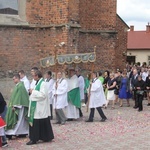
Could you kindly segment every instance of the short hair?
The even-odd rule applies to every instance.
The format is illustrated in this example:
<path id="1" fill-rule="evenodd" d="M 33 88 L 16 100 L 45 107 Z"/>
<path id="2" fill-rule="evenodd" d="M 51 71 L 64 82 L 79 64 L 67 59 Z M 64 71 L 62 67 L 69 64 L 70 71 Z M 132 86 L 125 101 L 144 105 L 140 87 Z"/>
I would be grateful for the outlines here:
<path id="1" fill-rule="evenodd" d="M 18 79 L 20 79 L 20 75 L 17 73 L 18 74 L 15 74 L 12 76 Z"/>
<path id="2" fill-rule="evenodd" d="M 17 73 L 25 74 L 24 70 L 21 70 Z"/>
<path id="3" fill-rule="evenodd" d="M 42 78 L 43 77 L 41 71 L 37 70 L 33 73 L 40 78 Z"/>
<path id="4" fill-rule="evenodd" d="M 31 70 L 35 70 L 35 71 L 39 69 L 36 67 L 32 67 Z"/>
<path id="5" fill-rule="evenodd" d="M 52 76 L 52 72 L 51 71 L 47 71 L 46 73 L 51 76 Z"/>

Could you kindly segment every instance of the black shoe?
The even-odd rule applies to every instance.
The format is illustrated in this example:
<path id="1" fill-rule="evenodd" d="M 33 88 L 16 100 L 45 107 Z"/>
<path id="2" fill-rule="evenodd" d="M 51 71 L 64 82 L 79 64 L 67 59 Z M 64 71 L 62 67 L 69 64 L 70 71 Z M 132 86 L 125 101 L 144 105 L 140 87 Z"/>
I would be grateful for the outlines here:
<path id="1" fill-rule="evenodd" d="M 132 108 L 136 109 L 139 107 L 135 106 Z"/>
<path id="2" fill-rule="evenodd" d="M 12 139 L 12 135 L 7 135 L 5 136 L 9 139 L 7 140 L 10 140 Z"/>
<path id="3" fill-rule="evenodd" d="M 9 146 L 8 145 L 8 143 L 6 142 L 4 143 L 2 143 L 2 148 Z"/>
<path id="4" fill-rule="evenodd" d="M 93 122 L 93 120 L 87 120 L 84 122 Z"/>
<path id="5" fill-rule="evenodd" d="M 148 103 L 147 106 L 150 106 L 150 103 Z"/>
<path id="6" fill-rule="evenodd" d="M 59 122 L 55 122 L 54 124 L 61 124 L 61 122 L 57 121 Z"/>
<path id="7" fill-rule="evenodd" d="M 138 110 L 140 112 L 143 110 Z"/>
<path id="8" fill-rule="evenodd" d="M 36 144 L 36 142 L 30 141 L 25 144 L 27 145 L 31 145 Z"/>
<path id="9" fill-rule="evenodd" d="M 18 135 L 15 137 L 22 138 L 26 138 L 27 134 L 20 134 L 22 135 Z"/>
<path id="10" fill-rule="evenodd" d="M 101 122 L 105 122 L 107 118 L 104 118 L 99 121 Z"/>
<path id="11" fill-rule="evenodd" d="M 68 119 L 65 121 L 73 121 L 73 119 Z"/>
<path id="12" fill-rule="evenodd" d="M 83 114 L 80 114 L 80 117 L 83 117 Z"/>
<path id="13" fill-rule="evenodd" d="M 43 140 L 43 142 L 50 142 L 50 140 Z"/>

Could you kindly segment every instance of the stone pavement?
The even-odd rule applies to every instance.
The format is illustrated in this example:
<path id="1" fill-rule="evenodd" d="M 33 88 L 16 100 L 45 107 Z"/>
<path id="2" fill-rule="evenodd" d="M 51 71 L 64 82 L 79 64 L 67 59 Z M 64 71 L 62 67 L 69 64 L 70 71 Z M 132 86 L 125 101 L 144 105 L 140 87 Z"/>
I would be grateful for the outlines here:
<path id="1" fill-rule="evenodd" d="M 88 113 L 85 112 L 86 108 L 82 107 L 83 112 L 84 110 L 84 117 L 78 121 L 68 122 L 64 125 L 59 125 L 53 124 L 56 120 L 52 120 L 52 124 L 55 137 L 54 141 L 47 143 L 39 143 L 35 145 L 31 146 L 27 146 L 26 143 L 28 140 L 28 138 L 16 139 L 8 141 L 9 147 L 2 149 L 15 150 L 26 150 L 30 149 L 41 150 L 102 150 L 100 149 L 107 150 L 150 150 L 150 106 L 146 106 L 148 100 L 144 100 L 144 108 L 143 112 L 139 112 L 135 109 L 133 109 L 133 102 L 131 99 L 131 106 L 127 108 L 125 102 L 123 107 L 116 106 L 116 107 L 113 111 L 110 107 L 110 105 L 107 109 L 103 109 L 108 119 L 106 122 L 99 122 L 100 118 L 96 110 L 95 119 L 93 123 L 86 123 L 85 121 L 88 117 Z"/>

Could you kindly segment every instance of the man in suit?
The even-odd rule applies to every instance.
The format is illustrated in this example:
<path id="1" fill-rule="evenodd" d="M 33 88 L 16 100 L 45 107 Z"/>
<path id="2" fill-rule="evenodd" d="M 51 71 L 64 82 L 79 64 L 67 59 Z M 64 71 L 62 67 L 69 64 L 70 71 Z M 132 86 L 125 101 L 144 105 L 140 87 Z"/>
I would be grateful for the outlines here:
<path id="1" fill-rule="evenodd" d="M 135 85 L 136 95 L 137 105 L 139 109 L 138 110 L 139 112 L 143 110 L 143 106 L 142 103 L 144 95 L 145 86 L 145 82 L 142 80 L 142 76 L 140 75 L 138 75 L 138 79 Z"/>
<path id="2" fill-rule="evenodd" d="M 134 109 L 138 108 L 138 103 L 136 97 L 136 91 L 135 86 L 138 79 L 138 73 L 137 69 L 134 69 L 133 72 L 133 74 L 131 78 L 131 88 L 133 92 L 133 98 L 135 101 L 135 106 L 132 108 L 136 108 Z"/>

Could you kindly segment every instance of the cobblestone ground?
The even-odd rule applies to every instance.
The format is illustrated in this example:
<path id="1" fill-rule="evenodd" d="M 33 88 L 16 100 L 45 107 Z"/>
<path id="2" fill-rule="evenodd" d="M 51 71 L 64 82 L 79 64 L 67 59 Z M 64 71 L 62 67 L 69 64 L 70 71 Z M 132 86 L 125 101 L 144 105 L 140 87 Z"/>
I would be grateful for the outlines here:
<path id="1" fill-rule="evenodd" d="M 100 119 L 98 113 L 95 114 L 95 119 L 93 123 L 86 123 L 85 121 L 88 117 L 88 113 L 85 112 L 87 108 L 81 107 L 84 113 L 84 117 L 78 121 L 68 122 L 64 125 L 58 125 L 54 124 L 55 120 L 52 120 L 52 125 L 55 136 L 55 138 L 52 142 L 46 143 L 39 143 L 35 145 L 31 146 L 26 146 L 26 141 L 27 143 L 29 138 L 15 139 L 8 141 L 9 145 L 8 147 L 2 149 L 15 150 L 27 150 L 25 149 L 45 150 L 49 149 L 50 150 L 101 150 L 99 149 L 108 150 L 150 150 L 150 106 L 146 106 L 148 100 L 144 100 L 144 108 L 143 112 L 139 112 L 135 109 L 133 109 L 133 102 L 131 99 L 131 106 L 127 108 L 125 102 L 123 107 L 116 106 L 116 107 L 113 111 L 110 106 L 106 109 L 104 109 L 104 113 L 105 113 L 108 119 L 106 122 L 99 122 Z"/>

